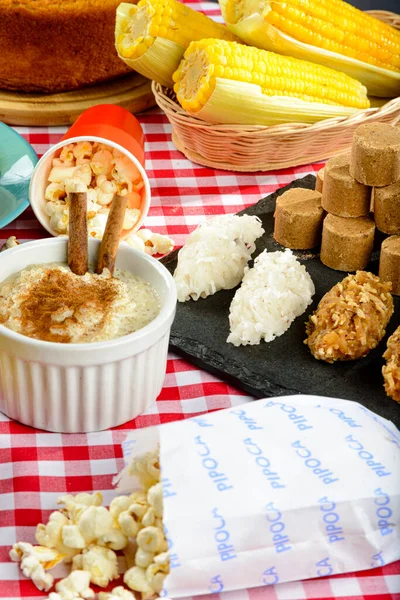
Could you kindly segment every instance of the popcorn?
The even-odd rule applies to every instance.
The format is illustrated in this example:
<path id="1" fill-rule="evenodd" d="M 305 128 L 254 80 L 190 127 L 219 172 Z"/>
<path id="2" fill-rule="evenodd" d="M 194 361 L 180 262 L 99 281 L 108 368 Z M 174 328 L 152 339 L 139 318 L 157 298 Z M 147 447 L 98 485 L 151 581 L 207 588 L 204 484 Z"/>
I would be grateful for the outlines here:
<path id="1" fill-rule="evenodd" d="M 97 185 L 96 189 L 97 193 L 97 202 L 102 205 L 107 205 L 111 203 L 116 192 L 118 191 L 116 183 L 112 181 L 108 181 L 105 176 L 99 176 L 96 181 Z M 105 179 L 102 178 L 105 177 Z"/>
<path id="2" fill-rule="evenodd" d="M 63 556 L 57 552 L 59 551 L 40 546 L 34 546 L 28 543 L 22 542 L 14 544 L 9 554 L 11 560 L 20 563 L 20 567 L 24 575 L 32 580 L 32 581 L 40 591 L 48 591 L 53 585 L 54 579 L 52 575 L 45 572 L 63 560 Z"/>
<path id="3" fill-rule="evenodd" d="M 81 533 L 87 544 L 94 542 L 113 528 L 113 520 L 112 516 L 106 508 L 101 506 L 90 506 L 82 510 L 77 519 L 77 524 Z"/>
<path id="4" fill-rule="evenodd" d="M 158 527 L 150 526 L 142 529 L 138 532 L 136 539 L 139 548 L 148 552 L 156 553 L 161 550 L 164 539 L 164 534 Z"/>
<path id="5" fill-rule="evenodd" d="M 154 525 L 155 521 L 155 517 L 156 517 L 154 509 L 150 507 L 143 516 L 142 519 L 142 525 L 145 527 Z"/>
<path id="6" fill-rule="evenodd" d="M 135 538 L 139 532 L 140 524 L 139 520 L 135 512 L 128 509 L 128 510 L 121 512 L 118 518 L 118 523 L 121 529 L 125 536 Z"/>
<path id="7" fill-rule="evenodd" d="M 82 164 L 77 167 L 74 169 L 72 177 L 76 180 L 80 180 L 84 183 L 86 187 L 89 187 L 91 183 L 92 177 L 92 173 L 91 168 L 89 164 Z"/>
<path id="8" fill-rule="evenodd" d="M 118 496 L 111 502 L 109 510 L 102 505 L 103 498 L 99 492 L 92 494 L 63 495 L 58 500 L 61 509 L 52 513 L 47 524 L 38 524 L 36 532 L 36 537 L 41 546 L 24 543 L 15 544 L 10 553 L 10 559 L 20 562 L 23 573 L 33 581 L 39 589 L 49 591 L 53 584 L 53 577 L 45 571 L 62 561 L 73 563 L 70 575 L 56 584 L 55 592 L 50 593 L 48 600 L 84 600 L 94 598 L 95 594 L 89 587 L 90 582 L 104 588 L 119 577 L 117 551 L 121 549 L 125 557 L 125 568 L 124 581 L 131 590 L 141 592 L 142 600 L 151 600 L 162 591 L 165 579 L 170 569 L 168 545 L 163 528 L 163 500 L 158 451 L 153 451 L 135 459 L 130 468 L 132 474 L 136 475 L 142 484 L 143 489 L 128 496 Z M 132 600 L 136 597 L 121 585 L 110 592 L 101 592 L 98 600 Z"/>
<path id="9" fill-rule="evenodd" d="M 96 175 L 108 175 L 112 168 L 112 164 L 113 156 L 110 151 L 105 149 L 101 149 L 94 154 L 90 163 L 91 168 L 95 176 Z"/>
<path id="10" fill-rule="evenodd" d="M 53 183 L 62 183 L 65 179 L 73 177 L 76 167 L 67 167 L 53 167 L 49 173 L 48 180 Z"/>
<path id="11" fill-rule="evenodd" d="M 97 506 L 101 506 L 103 501 L 102 493 L 96 492 L 92 494 L 84 493 L 80 493 L 74 496 L 70 494 L 59 497 L 57 504 L 60 505 L 65 505 L 65 509 L 70 512 L 77 506 L 82 507 Z"/>
<path id="12" fill-rule="evenodd" d="M 94 598 L 95 594 L 93 590 L 89 588 L 90 578 L 90 573 L 82 570 L 76 570 L 71 572 L 68 576 L 57 583 L 55 587 L 56 591 L 49 594 L 48 600 L 86 600 Z"/>
<path id="13" fill-rule="evenodd" d="M 163 583 L 166 577 L 169 572 L 169 565 L 170 564 L 166 565 L 163 562 L 159 563 L 154 563 L 148 566 L 146 570 L 146 578 L 149 584 L 153 591 L 159 594 L 163 588 Z"/>
<path id="14" fill-rule="evenodd" d="M 136 552 L 135 557 L 135 561 L 136 565 L 143 568 L 147 568 L 149 565 L 153 563 L 154 555 L 155 557 L 154 553 L 148 552 L 139 547 Z"/>
<path id="15" fill-rule="evenodd" d="M 140 229 L 136 235 L 143 240 L 145 247 L 145 252 L 151 255 L 158 254 L 167 254 L 173 250 L 175 244 L 173 240 L 166 236 L 156 233 L 151 232 L 149 229 Z"/>
<path id="16" fill-rule="evenodd" d="M 137 545 L 135 541 L 130 539 L 128 542 L 127 546 L 123 549 L 123 552 L 127 569 L 131 568 L 131 567 L 135 566 L 136 562 L 135 561 L 135 556 L 138 549 Z"/>
<path id="17" fill-rule="evenodd" d="M 60 155 L 58 160 L 62 163 L 66 162 L 70 162 L 72 163 L 74 159 L 74 151 L 73 153 L 74 148 L 74 144 L 68 144 L 64 146 L 63 145 L 62 151 L 61 149 Z M 53 166 L 54 164 L 54 159 L 53 161 Z"/>
<path id="18" fill-rule="evenodd" d="M 125 216 L 123 224 L 123 229 L 126 230 L 132 229 L 139 219 L 140 215 L 140 210 L 136 209 L 127 208 L 125 212 Z"/>
<path id="19" fill-rule="evenodd" d="M 65 198 L 66 192 L 64 182 L 59 182 L 57 183 L 50 183 L 47 187 L 45 191 L 45 199 L 50 201 L 50 202 L 59 200 Z M 69 179 L 65 181 L 70 181 Z"/>
<path id="20" fill-rule="evenodd" d="M 161 481 L 150 488 L 148 492 L 148 501 L 151 507 L 153 508 L 155 516 L 159 517 L 163 517 L 163 494 Z"/>
<path id="21" fill-rule="evenodd" d="M 160 472 L 158 451 L 146 453 L 142 456 L 134 459 L 130 465 L 128 471 L 129 475 L 136 476 L 143 489 L 147 492 L 149 488 L 159 482 L 160 478 Z"/>
<path id="22" fill-rule="evenodd" d="M 60 554 L 64 555 L 64 562 L 70 562 L 76 553 L 73 547 L 67 547 L 63 541 L 63 528 L 70 523 L 69 519 L 59 511 L 51 512 L 47 525 L 39 524 L 37 526 L 35 535 L 37 542 L 43 546 L 57 550 Z"/>
<path id="23" fill-rule="evenodd" d="M 128 230 L 132 229 L 140 217 L 140 207 L 142 203 L 142 197 L 140 193 L 144 186 L 142 177 L 138 169 L 127 156 L 105 144 L 94 142 L 81 142 L 66 145 L 62 148 L 60 155 L 52 159 L 52 168 L 48 176 L 48 184 L 45 191 L 46 213 L 50 218 L 50 226 L 59 234 L 66 234 L 68 230 L 69 213 L 66 203 L 59 204 L 70 193 L 87 193 L 87 211 L 89 235 L 98 239 L 102 239 L 108 214 L 108 208 L 116 193 L 128 195 L 128 208 L 125 215 L 124 228 Z M 99 214 L 103 214 L 105 218 L 95 219 Z M 144 245 L 137 242 L 142 251 Z M 103 207 L 107 208 L 107 212 L 102 213 Z"/>
<path id="24" fill-rule="evenodd" d="M 108 215 L 103 213 L 98 212 L 93 218 L 88 220 L 88 231 L 90 236 L 98 239 L 102 239 L 106 225 Z"/>
<path id="25" fill-rule="evenodd" d="M 145 252 L 145 246 L 144 242 L 136 233 L 132 233 L 125 241 L 133 248 L 142 252 Z"/>
<path id="26" fill-rule="evenodd" d="M 131 496 L 118 496 L 112 500 L 109 509 L 110 514 L 112 515 L 115 520 L 117 520 L 122 511 L 127 511 L 129 507 L 132 502 Z"/>
<path id="27" fill-rule="evenodd" d="M 100 592 L 98 595 L 98 600 L 135 600 L 134 594 L 120 585 L 112 590 L 112 592 Z"/>
<path id="28" fill-rule="evenodd" d="M 106 547 L 116 551 L 124 549 L 128 542 L 128 539 L 120 529 L 114 528 L 102 536 L 99 537 L 97 541 L 98 545 Z"/>
<path id="29" fill-rule="evenodd" d="M 10 236 L 3 245 L 0 250 L 0 252 L 2 252 L 13 247 L 20 245 L 20 243 L 15 236 Z"/>
<path id="30" fill-rule="evenodd" d="M 71 193 L 86 193 L 88 188 L 85 182 L 81 179 L 73 177 L 74 178 L 68 178 L 64 180 L 63 184 L 58 185 L 64 185 L 65 192 L 68 194 Z M 46 193 L 49 188 L 51 186 L 47 186 Z"/>
<path id="31" fill-rule="evenodd" d="M 89 573 L 91 582 L 101 587 L 106 587 L 114 579 L 119 578 L 118 571 L 117 556 L 113 550 L 96 545 L 92 545 L 81 554 L 74 557 L 72 569 L 78 569 Z"/>
<path id="32" fill-rule="evenodd" d="M 82 141 L 84 142 L 79 142 L 75 144 L 71 144 L 73 153 L 73 155 L 76 159 L 83 158 L 90 158 L 92 155 L 93 150 L 92 145 L 89 141 Z"/>
<path id="33" fill-rule="evenodd" d="M 145 569 L 138 566 L 134 566 L 124 573 L 124 583 L 131 589 L 138 592 L 142 592 L 143 598 L 150 598 L 155 594 L 147 579 Z"/>
<path id="34" fill-rule="evenodd" d="M 80 532 L 77 525 L 65 525 L 62 530 L 62 540 L 64 545 L 72 549 L 82 549 L 86 547 L 87 543 L 85 539 Z"/>
<path id="35" fill-rule="evenodd" d="M 46 212 L 50 217 L 50 226 L 58 232 L 61 233 L 66 233 L 68 224 L 68 215 L 69 213 L 67 205 L 63 202 L 48 202 L 46 206 Z"/>

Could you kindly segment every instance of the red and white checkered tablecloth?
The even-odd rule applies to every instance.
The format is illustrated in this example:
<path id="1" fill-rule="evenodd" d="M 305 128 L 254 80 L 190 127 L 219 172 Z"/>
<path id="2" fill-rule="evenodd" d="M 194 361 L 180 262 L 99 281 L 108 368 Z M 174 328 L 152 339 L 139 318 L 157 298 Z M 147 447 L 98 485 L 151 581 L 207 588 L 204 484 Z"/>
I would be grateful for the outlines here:
<path id="1" fill-rule="evenodd" d="M 36 523 L 46 522 L 60 495 L 100 489 L 107 505 L 113 496 L 112 478 L 123 466 L 121 443 L 127 430 L 168 422 L 251 401 L 250 397 L 170 353 L 164 387 L 155 404 L 142 416 L 116 429 L 97 433 L 71 435 L 51 433 L 35 430 L 12 421 L 0 413 L 0 598 L 37 600 L 44 597 L 28 579 L 21 575 L 18 565 L 9 561 L 8 554 L 11 545 L 17 541 L 33 542 Z M 188 233 L 207 216 L 236 212 L 295 179 L 316 171 L 320 165 L 312 165 L 262 174 L 239 174 L 206 168 L 193 164 L 175 149 L 171 140 L 171 128 L 161 111 L 154 109 L 138 117 L 146 133 L 146 167 L 152 190 L 152 203 L 145 225 L 152 230 L 170 235 L 178 246 L 183 244 Z M 400 600 L 400 562 L 382 567 L 377 564 L 369 571 L 301 582 L 287 583 L 240 592 L 222 594 L 225 600 Z M 29 208 L 23 215 L 0 232 L 0 243 L 12 234 L 22 241 L 46 237 L 47 233 L 39 225 Z M 64 128 L 35 128 L 17 127 L 17 131 L 25 137 L 40 155 L 61 138 Z M 214 16 L 219 15 L 215 5 L 197 4 L 199 8 Z"/>

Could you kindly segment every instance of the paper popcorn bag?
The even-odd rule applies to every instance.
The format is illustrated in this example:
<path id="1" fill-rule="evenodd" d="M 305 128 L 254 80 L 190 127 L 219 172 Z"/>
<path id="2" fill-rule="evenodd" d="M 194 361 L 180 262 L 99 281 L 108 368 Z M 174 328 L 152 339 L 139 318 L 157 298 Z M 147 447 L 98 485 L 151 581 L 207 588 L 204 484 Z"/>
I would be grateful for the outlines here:
<path id="1" fill-rule="evenodd" d="M 325 576 L 382 566 L 400 558 L 400 433 L 393 424 L 354 402 L 303 395 L 262 400 L 198 417 L 130 433 L 123 445 L 125 461 L 159 446 L 164 505 L 163 523 L 170 549 L 170 570 L 162 595 L 172 597 L 192 596 Z M 118 492 L 131 492 L 137 485 L 126 468 L 119 477 Z"/>

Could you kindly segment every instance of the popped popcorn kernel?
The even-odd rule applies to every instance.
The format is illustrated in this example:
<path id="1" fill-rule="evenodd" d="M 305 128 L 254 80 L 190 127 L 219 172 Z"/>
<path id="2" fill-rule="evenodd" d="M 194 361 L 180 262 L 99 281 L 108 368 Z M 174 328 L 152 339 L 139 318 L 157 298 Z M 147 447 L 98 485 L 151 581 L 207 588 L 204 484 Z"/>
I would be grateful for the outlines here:
<path id="1" fill-rule="evenodd" d="M 59 581 L 55 586 L 56 592 L 51 592 L 47 600 L 87 600 L 95 598 L 95 592 L 89 587 L 90 581 L 90 573 L 82 570 L 74 570 L 67 577 Z"/>
<path id="2" fill-rule="evenodd" d="M 112 516 L 106 508 L 101 506 L 89 506 L 81 512 L 77 520 L 77 524 L 81 533 L 87 544 L 89 544 L 95 541 L 100 537 L 104 535 L 113 528 L 113 520 Z"/>
<path id="3" fill-rule="evenodd" d="M 77 551 L 77 550 L 64 544 L 63 539 L 63 530 L 65 526 L 70 524 L 69 520 L 65 515 L 58 511 L 51 513 L 47 524 L 38 524 L 36 530 L 35 536 L 38 543 L 43 546 L 57 550 L 60 554 L 64 555 L 64 562 L 70 562 Z"/>
<path id="4" fill-rule="evenodd" d="M 77 569 L 89 573 L 91 582 L 101 587 L 106 587 L 114 579 L 118 578 L 118 571 L 117 556 L 113 550 L 96 545 L 92 545 L 83 551 L 81 555 L 74 557 L 72 565 L 73 570 Z"/>
<path id="5" fill-rule="evenodd" d="M 157 553 L 160 551 L 161 547 L 164 537 L 162 530 L 153 526 L 149 526 L 142 529 L 138 532 L 136 540 L 139 547 L 140 548 L 148 552 Z"/>
<path id="6" fill-rule="evenodd" d="M 98 596 L 98 600 L 135 600 L 135 596 L 128 590 L 121 586 L 115 588 L 110 592 L 99 592 Z"/>
<path id="7" fill-rule="evenodd" d="M 0 252 L 2 252 L 8 249 L 15 247 L 16 247 L 21 244 L 20 243 L 15 236 L 12 236 L 8 238 L 2 246 L 0 250 Z"/>
<path id="8" fill-rule="evenodd" d="M 9 553 L 10 559 L 15 562 L 19 562 L 21 570 L 26 577 L 31 579 L 37 588 L 41 591 L 48 591 L 53 585 L 54 579 L 52 575 L 46 572 L 46 569 L 50 569 L 63 560 L 63 555 L 59 554 L 57 550 L 41 546 L 34 546 L 30 543 L 20 542 L 13 545 Z"/>
<path id="9" fill-rule="evenodd" d="M 145 569 L 137 566 L 132 567 L 132 568 L 125 572 L 124 577 L 124 582 L 131 590 L 144 593 L 150 595 L 150 597 L 154 595 L 154 592 L 148 581 L 146 577 L 146 573 Z"/>
<path id="10" fill-rule="evenodd" d="M 161 481 L 150 488 L 148 492 L 148 501 L 151 507 L 153 508 L 155 516 L 162 518 L 163 514 L 163 494 Z"/>
<path id="11" fill-rule="evenodd" d="M 175 243 L 170 237 L 150 231 L 149 229 L 141 229 L 137 232 L 137 236 L 141 238 L 144 243 L 146 253 L 151 255 L 158 254 L 164 255 L 169 253 L 173 250 Z"/>

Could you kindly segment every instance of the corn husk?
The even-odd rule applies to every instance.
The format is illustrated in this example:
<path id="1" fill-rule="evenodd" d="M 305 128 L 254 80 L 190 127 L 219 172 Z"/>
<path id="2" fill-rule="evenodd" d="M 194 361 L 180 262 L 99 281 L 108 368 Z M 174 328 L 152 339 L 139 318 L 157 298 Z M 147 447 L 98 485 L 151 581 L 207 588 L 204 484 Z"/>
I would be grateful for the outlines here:
<path id="1" fill-rule="evenodd" d="M 291 122 L 302 123 L 314 123 L 322 119 L 347 116 L 360 110 L 355 108 L 312 102 L 307 102 L 299 99 L 286 96 L 267 96 L 262 93 L 260 86 L 250 83 L 245 83 L 216 77 L 216 85 L 210 97 L 204 106 L 198 112 L 189 113 L 207 122 L 216 123 L 252 125 L 265 126 Z"/>
<path id="2" fill-rule="evenodd" d="M 227 6 L 228 0 L 219 0 L 221 11 L 228 28 L 244 42 L 257 47 L 296 58 L 322 64 L 345 73 L 365 85 L 369 95 L 387 98 L 392 98 L 400 95 L 400 73 L 385 69 L 336 53 L 301 42 L 280 31 L 276 27 L 266 22 L 260 13 L 255 13 L 235 24 L 227 21 Z"/>
<path id="3" fill-rule="evenodd" d="M 121 3 L 117 9 L 115 35 L 116 47 L 118 55 L 128 66 L 144 76 L 159 83 L 163 86 L 173 88 L 172 74 L 177 69 L 185 51 L 185 48 L 171 41 L 159 37 L 155 38 L 153 43 L 141 57 L 133 59 L 120 53 L 118 41 L 124 30 L 127 21 L 138 8 L 134 5 L 126 3 Z"/>

